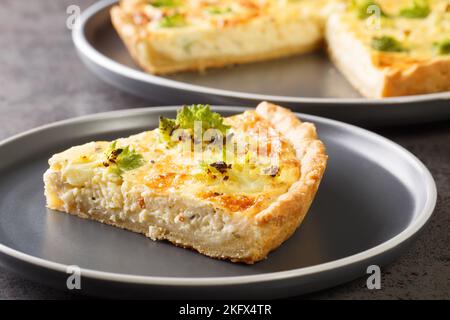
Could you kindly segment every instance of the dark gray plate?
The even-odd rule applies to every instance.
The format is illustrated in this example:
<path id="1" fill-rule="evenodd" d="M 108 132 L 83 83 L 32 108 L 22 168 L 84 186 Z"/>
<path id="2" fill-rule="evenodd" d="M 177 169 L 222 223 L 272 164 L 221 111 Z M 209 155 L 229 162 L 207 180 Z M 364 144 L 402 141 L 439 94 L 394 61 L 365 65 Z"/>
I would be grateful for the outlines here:
<path id="1" fill-rule="evenodd" d="M 174 116 L 175 107 L 127 110 L 87 116 L 42 127 L 0 143 L 0 154 L 4 155 L 0 164 L 0 262 L 5 266 L 36 280 L 62 288 L 66 287 L 66 265 L 79 265 L 82 269 L 82 288 L 85 293 L 124 297 L 134 296 L 157 297 L 220 297 L 245 298 L 290 296 L 335 285 L 362 275 L 370 264 L 384 265 L 399 253 L 431 216 L 436 200 L 435 184 L 429 172 L 420 161 L 407 151 L 386 139 L 362 129 L 331 120 L 300 114 L 301 119 L 315 123 L 329 153 L 329 165 L 316 199 L 305 221 L 296 233 L 266 260 L 251 266 L 215 260 L 164 242 L 154 242 L 141 235 L 64 214 L 56 214 L 45 209 L 42 176 L 47 167 L 47 159 L 54 153 L 73 145 L 93 140 L 118 138 L 157 126 L 159 115 Z M 244 111 L 237 107 L 219 107 L 215 109 L 225 115 Z"/>
<path id="2" fill-rule="evenodd" d="M 325 54 L 318 53 L 271 61 L 238 66 L 233 68 L 210 70 L 205 74 L 191 73 L 184 73 L 166 77 L 153 76 L 142 71 L 132 60 L 110 23 L 109 9 L 115 0 L 103 0 L 84 11 L 73 31 L 73 40 L 81 58 L 92 71 L 107 82 L 132 93 L 162 104 L 207 103 L 226 105 L 237 105 L 254 106 L 261 101 L 266 100 L 285 105 L 297 111 L 334 118 L 341 120 L 369 125 L 382 125 L 433 121 L 450 118 L 450 92 L 434 94 L 376 100 L 362 98 L 336 69 Z"/>

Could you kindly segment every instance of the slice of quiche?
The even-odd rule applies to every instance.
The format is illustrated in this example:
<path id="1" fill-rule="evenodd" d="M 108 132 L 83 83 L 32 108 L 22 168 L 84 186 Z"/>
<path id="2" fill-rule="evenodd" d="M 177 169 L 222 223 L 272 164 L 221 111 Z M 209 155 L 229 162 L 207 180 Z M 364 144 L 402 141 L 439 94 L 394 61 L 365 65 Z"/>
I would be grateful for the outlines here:
<path id="1" fill-rule="evenodd" d="M 446 91 L 450 91 L 450 0 L 381 0 L 377 1 L 353 0 L 332 15 L 328 20 L 326 30 L 326 38 L 332 60 L 354 86 L 364 95 L 368 97 L 386 97 L 412 95 Z"/>
<path id="2" fill-rule="evenodd" d="M 323 29 L 320 14 L 324 6 L 329 0 L 297 0 L 293 1 L 261 0 L 122 0 L 119 5 L 113 7 L 111 11 L 112 23 L 137 63 L 148 72 L 156 74 L 164 74 L 189 70 L 202 70 L 212 67 L 220 67 L 234 64 L 252 62 L 307 52 L 315 49 L 321 45 L 323 38 Z"/>
<path id="3" fill-rule="evenodd" d="M 269 252 L 282 244 L 300 225 L 312 202 L 326 167 L 327 157 L 323 143 L 317 138 L 315 126 L 310 123 L 303 123 L 289 110 L 263 101 L 257 108 L 225 119 L 204 105 L 185 106 L 178 111 L 176 119 L 161 118 L 159 128 L 110 142 L 100 141 L 73 147 L 63 152 L 53 155 L 49 161 L 50 168 L 44 173 L 45 193 L 48 208 L 101 222 L 143 234 L 154 240 L 165 239 L 179 246 L 194 249 L 208 256 L 237 262 L 252 263 L 265 258 Z"/>

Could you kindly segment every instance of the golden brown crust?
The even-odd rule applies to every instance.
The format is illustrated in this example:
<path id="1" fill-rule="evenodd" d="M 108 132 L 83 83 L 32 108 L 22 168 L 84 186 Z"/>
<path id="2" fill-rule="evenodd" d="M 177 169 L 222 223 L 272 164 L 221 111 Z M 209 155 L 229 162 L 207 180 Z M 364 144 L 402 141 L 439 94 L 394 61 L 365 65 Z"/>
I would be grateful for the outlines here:
<path id="1" fill-rule="evenodd" d="M 347 78 L 352 84 L 362 95 L 372 98 L 384 98 L 443 92 L 450 91 L 450 58 L 416 61 L 410 61 L 406 56 L 402 61 L 401 57 L 392 58 L 393 54 L 376 53 L 372 54 L 373 68 L 378 73 L 377 77 L 372 77 L 372 79 L 378 79 L 377 84 L 368 86 L 364 82 L 352 77 L 352 73 L 347 71 L 348 67 L 338 58 L 338 54 L 334 52 L 330 52 L 330 56 L 335 65 Z M 392 59 L 396 60 L 393 63 Z"/>
<path id="2" fill-rule="evenodd" d="M 354 26 L 349 23 L 345 12 L 337 12 L 328 17 L 326 31 L 326 40 L 330 57 L 334 64 L 345 76 L 354 87 L 364 96 L 374 98 L 379 98 L 414 95 L 450 91 L 450 56 L 446 55 L 436 56 L 426 50 L 420 55 L 415 52 L 389 52 L 377 51 L 371 48 L 367 41 L 372 35 L 361 32 L 361 34 L 356 31 L 358 24 Z M 429 39 L 423 40 L 428 43 Z"/>
<path id="3" fill-rule="evenodd" d="M 209 68 L 218 68 L 238 64 L 263 61 L 278 58 L 314 51 L 322 46 L 322 40 L 303 46 L 288 46 L 266 52 L 255 54 L 222 56 L 214 58 L 193 59 L 182 61 L 176 61 L 154 50 L 148 43 L 151 39 L 150 35 L 143 39 L 139 37 L 138 32 L 126 32 L 128 22 L 125 14 L 119 6 L 114 6 L 111 10 L 111 19 L 114 27 L 130 53 L 139 66 L 148 72 L 154 74 L 169 74 L 184 71 L 203 71 Z M 137 50 L 138 46 L 141 46 L 142 50 Z M 133 26 L 137 29 L 139 27 Z"/>
<path id="4" fill-rule="evenodd" d="M 380 98 L 450 91 L 450 58 L 446 57 L 420 60 L 414 60 L 403 54 L 397 54 L 367 51 L 367 56 L 371 59 L 376 75 L 370 75 L 371 80 L 367 82 L 349 72 L 345 62 L 339 61 L 339 54 L 331 51 L 330 56 L 339 69 L 344 73 L 355 88 L 367 97 Z M 151 44 L 152 34 L 143 34 L 142 26 L 136 25 L 125 11 L 118 6 L 111 8 L 112 23 L 134 59 L 143 69 L 152 74 L 168 74 L 183 71 L 202 71 L 208 68 L 217 68 L 235 64 L 239 64 L 266 60 L 298 54 L 312 51 L 321 46 L 322 42 L 318 41 L 304 46 L 295 46 L 279 48 L 268 52 L 253 54 L 196 59 L 182 60 L 175 60 L 155 50 Z M 326 6 L 322 3 L 319 7 Z M 130 32 L 130 27 L 135 30 Z M 355 63 L 359 62 L 351 60 Z"/>
<path id="5" fill-rule="evenodd" d="M 264 246 L 262 255 L 266 256 L 270 251 L 276 248 L 289 238 L 302 222 L 311 205 L 318 188 L 326 167 L 327 161 L 327 157 L 324 145 L 317 137 L 315 126 L 310 123 L 302 123 L 295 114 L 286 109 L 267 102 L 263 102 L 257 106 L 256 112 L 267 120 L 293 145 L 296 150 L 301 167 L 301 175 L 299 180 L 291 186 L 288 192 L 282 195 L 266 209 L 255 216 L 256 222 L 263 230 Z M 261 259 L 261 257 L 254 257 L 256 261 Z"/>
<path id="6" fill-rule="evenodd" d="M 391 55 L 385 54 L 383 55 L 378 55 L 374 63 L 384 75 L 381 87 L 380 97 L 387 97 L 402 96 L 450 91 L 450 58 L 444 58 L 420 61 L 410 61 L 406 58 L 396 64 L 384 66 L 380 60 L 387 60 Z"/>
<path id="7" fill-rule="evenodd" d="M 119 205 L 113 214 L 108 207 L 96 207 L 92 210 L 91 202 L 87 202 L 82 199 L 66 197 L 65 182 L 57 168 L 51 168 L 44 174 L 45 188 L 45 194 L 47 198 L 47 206 L 52 209 L 66 212 L 84 218 L 92 219 L 107 224 L 144 234 L 153 240 L 162 239 L 168 240 L 178 246 L 192 248 L 208 256 L 221 259 L 228 259 L 234 262 L 254 263 L 265 258 L 269 252 L 276 248 L 289 238 L 301 223 L 311 204 L 325 169 L 327 158 L 323 144 L 317 137 L 314 125 L 310 123 L 302 123 L 291 111 L 263 101 L 257 108 L 255 115 L 262 122 L 268 122 L 275 129 L 294 147 L 297 160 L 296 165 L 300 166 L 300 175 L 297 181 L 290 186 L 288 191 L 270 203 L 268 207 L 257 213 L 248 215 L 242 211 L 236 212 L 226 212 L 211 206 L 207 203 L 196 202 L 195 206 L 185 204 L 177 206 L 184 208 L 194 208 L 196 215 L 217 218 L 221 215 L 227 217 L 218 221 L 225 221 L 236 218 L 240 228 L 230 236 L 222 232 L 220 226 L 211 237 L 211 232 L 184 232 L 185 228 L 177 229 L 176 223 L 157 224 L 153 221 L 141 221 L 137 218 L 129 219 L 115 218 L 119 211 L 126 216 L 139 213 L 144 207 L 154 213 L 157 206 L 157 197 L 144 199 L 142 191 L 138 188 L 132 188 L 133 193 L 127 193 L 124 202 L 128 203 L 128 210 Z M 74 195 L 83 193 L 85 197 L 91 199 L 90 188 L 84 188 L 82 192 L 75 188 L 68 193 Z M 132 205 L 136 203 L 139 207 L 130 212 Z M 165 218 L 164 221 L 175 221 L 175 218 Z M 174 217 L 179 211 L 173 208 Z M 145 206 L 156 205 L 153 209 Z M 208 240 L 215 237 L 215 241 Z M 184 201 L 184 196 L 179 199 Z"/>

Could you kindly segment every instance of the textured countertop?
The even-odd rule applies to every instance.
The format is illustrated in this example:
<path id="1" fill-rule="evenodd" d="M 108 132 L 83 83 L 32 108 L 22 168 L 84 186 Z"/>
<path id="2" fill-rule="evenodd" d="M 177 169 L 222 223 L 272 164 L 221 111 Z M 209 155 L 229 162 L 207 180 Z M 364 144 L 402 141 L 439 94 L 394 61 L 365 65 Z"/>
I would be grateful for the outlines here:
<path id="1" fill-rule="evenodd" d="M 93 0 L 50 0 L 28 1 L 3 0 L 0 9 L 0 121 L 0 139 L 46 123 L 87 114 L 124 108 L 148 106 L 152 103 L 121 92 L 99 80 L 83 66 L 76 54 L 70 38 L 70 32 L 66 27 L 66 7 L 72 4 L 78 5 L 84 10 Z M 389 266 L 382 269 L 382 290 L 367 290 L 365 278 L 328 290 L 306 296 L 305 298 L 332 299 L 373 299 L 450 298 L 450 122 L 429 125 L 392 128 L 379 128 L 374 130 L 400 144 L 412 152 L 426 164 L 435 178 L 438 189 L 438 203 L 431 221 L 406 253 Z M 30 281 L 0 268 L 0 299 L 76 299 L 85 297 L 58 291 Z"/>

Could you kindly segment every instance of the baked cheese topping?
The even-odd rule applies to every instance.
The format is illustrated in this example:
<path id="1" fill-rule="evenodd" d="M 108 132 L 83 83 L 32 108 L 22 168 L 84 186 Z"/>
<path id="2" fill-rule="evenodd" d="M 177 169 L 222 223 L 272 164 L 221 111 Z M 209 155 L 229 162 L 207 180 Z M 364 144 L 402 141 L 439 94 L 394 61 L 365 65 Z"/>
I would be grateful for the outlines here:
<path id="1" fill-rule="evenodd" d="M 91 188 L 101 186 L 107 190 L 99 191 L 106 194 L 113 190 L 126 189 L 130 186 L 144 185 L 153 193 L 162 195 L 177 194 L 210 202 L 215 206 L 229 212 L 239 212 L 251 214 L 261 211 L 282 194 L 287 192 L 290 187 L 300 177 L 300 163 L 296 156 L 296 151 L 268 122 L 253 111 L 248 111 L 242 114 L 224 119 L 223 128 L 227 134 L 219 139 L 226 140 L 224 147 L 216 144 L 219 135 L 201 135 L 203 141 L 183 133 L 176 136 L 175 126 L 169 133 L 171 140 L 167 139 L 164 126 L 126 138 L 117 139 L 113 143 L 104 141 L 93 142 L 71 148 L 52 157 L 49 161 L 52 170 L 61 172 L 62 178 L 68 185 L 79 188 Z M 214 114 L 209 111 L 209 107 L 200 107 L 200 112 Z"/>
<path id="2" fill-rule="evenodd" d="M 327 7 L 321 7 L 318 3 L 327 3 L 333 0 L 160 0 L 122 0 L 119 6 L 114 7 L 113 19 L 123 38 L 128 39 L 128 47 L 132 47 L 144 63 L 150 61 L 160 68 L 171 69 L 171 63 L 190 61 L 202 69 L 202 60 L 231 61 L 243 56 L 256 57 L 295 51 L 308 51 L 318 46 L 322 39 L 324 21 L 322 11 Z"/>
<path id="3" fill-rule="evenodd" d="M 341 21 L 347 26 L 348 31 L 353 33 L 368 47 L 375 53 L 388 54 L 390 59 L 380 60 L 380 64 L 395 64 L 401 60 L 396 61 L 395 56 L 401 57 L 405 63 L 443 57 L 450 54 L 450 0 L 399 0 L 395 1 L 387 0 L 370 1 L 364 0 L 352 0 L 347 3 L 346 10 Z"/>
<path id="4" fill-rule="evenodd" d="M 298 17 L 299 12 L 309 15 L 318 15 L 320 10 L 328 3 L 335 0 L 219 0 L 122 0 L 121 7 L 129 16 L 130 20 L 137 25 L 146 25 L 148 30 L 166 32 L 172 29 L 178 29 L 221 27 L 233 26 L 249 22 L 263 16 L 283 17 L 286 19 Z"/>

